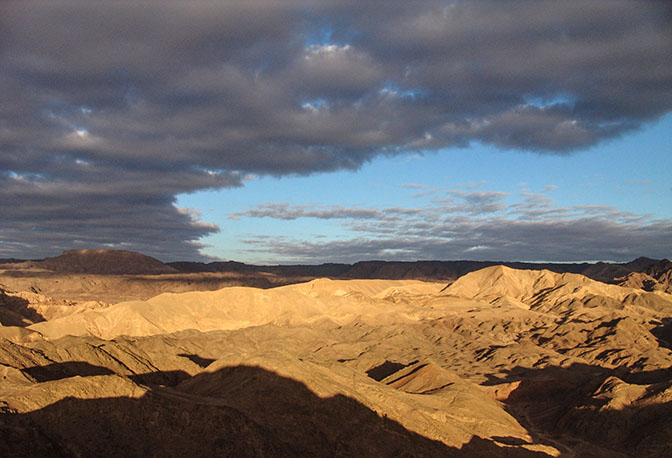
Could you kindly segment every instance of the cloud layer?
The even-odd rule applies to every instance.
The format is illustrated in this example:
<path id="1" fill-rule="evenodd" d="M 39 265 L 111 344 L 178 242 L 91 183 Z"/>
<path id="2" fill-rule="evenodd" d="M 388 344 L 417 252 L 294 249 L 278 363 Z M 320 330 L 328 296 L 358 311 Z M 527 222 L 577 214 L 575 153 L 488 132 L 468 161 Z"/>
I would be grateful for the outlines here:
<path id="1" fill-rule="evenodd" d="M 134 248 L 165 259 L 198 258 L 198 238 L 215 230 L 175 207 L 175 196 L 184 192 L 240 186 L 246 173 L 288 175 L 356 168 L 377 156 L 466 145 L 475 141 L 545 154 L 567 154 L 631 130 L 672 110 L 671 7 L 659 1 L 459 1 L 385 2 L 304 2 L 106 2 L 69 0 L 4 2 L 0 6 L 0 239 L 4 242 L 0 255 L 39 256 L 75 246 L 102 246 Z"/>
<path id="2" fill-rule="evenodd" d="M 546 194 L 523 192 L 514 203 L 505 203 L 507 193 L 492 191 L 470 191 L 436 190 L 432 204 L 414 208 L 395 207 L 386 209 L 294 206 L 279 203 L 260 205 L 247 211 L 230 214 L 230 218 L 272 218 L 284 220 L 298 220 L 304 218 L 333 219 L 349 235 L 341 239 L 324 241 L 317 237 L 312 240 L 297 239 L 290 236 L 248 236 L 242 238 L 249 253 L 260 255 L 271 253 L 278 259 L 293 262 L 317 264 L 329 261 L 351 263 L 364 259 L 399 260 L 510 260 L 575 262 L 600 260 L 627 261 L 643 255 L 658 258 L 670 252 L 672 236 L 672 222 L 624 212 L 605 206 L 558 207 Z"/>

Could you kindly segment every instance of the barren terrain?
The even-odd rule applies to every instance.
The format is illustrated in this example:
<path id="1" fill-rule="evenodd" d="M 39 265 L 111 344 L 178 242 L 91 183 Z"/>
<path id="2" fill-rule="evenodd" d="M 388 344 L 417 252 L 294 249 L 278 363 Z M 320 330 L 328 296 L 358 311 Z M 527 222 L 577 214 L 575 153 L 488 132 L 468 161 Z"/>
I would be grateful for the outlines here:
<path id="1" fill-rule="evenodd" d="M 612 272 L 610 285 L 577 273 L 522 269 L 493 265 L 452 278 L 430 281 L 424 267 L 415 265 L 416 275 L 404 270 L 375 279 L 348 279 L 331 264 L 332 279 L 311 277 L 309 268 L 271 272 L 237 267 L 237 272 L 199 272 L 131 256 L 132 274 L 125 275 L 117 253 L 73 253 L 65 260 L 5 264 L 0 274 L 0 456 L 344 456 L 660 457 L 672 455 L 672 296 L 663 284 L 671 277 L 663 262 L 640 262 L 640 270 L 603 265 L 584 268 Z"/>

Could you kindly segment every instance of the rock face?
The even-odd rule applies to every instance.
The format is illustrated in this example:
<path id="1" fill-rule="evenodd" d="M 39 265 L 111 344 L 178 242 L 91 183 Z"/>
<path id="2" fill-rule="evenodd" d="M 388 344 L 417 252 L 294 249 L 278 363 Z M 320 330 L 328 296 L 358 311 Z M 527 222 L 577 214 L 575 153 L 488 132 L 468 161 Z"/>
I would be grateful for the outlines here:
<path id="1" fill-rule="evenodd" d="M 96 307 L 73 303 L 65 314 L 43 303 L 41 319 L 32 319 L 15 303 L 16 322 L 0 326 L 0 456 L 292 456 L 545 457 L 550 456 L 659 457 L 672 455 L 672 294 L 600 283 L 576 274 L 493 266 L 465 275 L 451 284 L 406 280 L 319 280 L 268 289 L 234 287 L 217 290 L 161 294 L 152 298 Z M 6 297 L 24 297 L 6 291 Z M 30 304 L 39 298 L 25 296 Z"/>

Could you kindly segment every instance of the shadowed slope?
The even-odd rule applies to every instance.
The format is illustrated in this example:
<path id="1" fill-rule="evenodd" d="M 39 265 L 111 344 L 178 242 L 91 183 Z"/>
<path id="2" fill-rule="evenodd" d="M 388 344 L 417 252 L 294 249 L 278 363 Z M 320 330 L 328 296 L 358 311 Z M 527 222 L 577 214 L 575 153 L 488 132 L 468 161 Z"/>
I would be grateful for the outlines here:
<path id="1" fill-rule="evenodd" d="M 100 399 L 67 398 L 35 411 L 23 413 L 0 413 L 0 454 L 5 457 L 137 456 L 172 457 L 230 456 L 243 457 L 353 456 L 370 457 L 449 457 L 472 456 L 515 457 L 544 457 L 548 454 L 498 445 L 491 441 L 475 437 L 461 447 L 450 447 L 407 430 L 394 421 L 380 416 L 351 398 L 341 395 L 324 398 L 317 396 L 303 384 L 259 367 L 247 366 L 224 367 L 215 373 L 204 373 L 183 382 L 175 388 L 155 387 L 139 398 L 119 397 Z"/>
<path id="2" fill-rule="evenodd" d="M 662 291 L 672 294 L 672 262 L 667 259 L 664 259 L 646 267 L 643 271 L 634 271 L 625 276 L 615 279 L 615 282 L 620 285 L 643 289 L 647 291 Z"/>
<path id="3" fill-rule="evenodd" d="M 506 376 L 500 379 L 492 378 L 488 385 L 499 386 L 511 385 L 513 390 L 503 399 L 512 414 L 536 436 L 559 441 L 571 446 L 582 456 L 607 456 L 604 449 L 596 449 L 595 444 L 613 450 L 610 456 L 638 456 L 657 457 L 672 456 L 672 373 L 669 369 L 646 372 L 632 372 L 625 368 L 611 369 L 579 363 L 575 363 L 566 367 L 550 366 L 538 369 L 521 367 L 511 368 Z"/>
<path id="4" fill-rule="evenodd" d="M 30 302 L 20 294 L 10 292 L 0 288 L 0 324 L 4 326 L 26 326 L 37 322 L 44 321 L 44 317 L 40 315 L 37 311 L 29 307 Z"/>

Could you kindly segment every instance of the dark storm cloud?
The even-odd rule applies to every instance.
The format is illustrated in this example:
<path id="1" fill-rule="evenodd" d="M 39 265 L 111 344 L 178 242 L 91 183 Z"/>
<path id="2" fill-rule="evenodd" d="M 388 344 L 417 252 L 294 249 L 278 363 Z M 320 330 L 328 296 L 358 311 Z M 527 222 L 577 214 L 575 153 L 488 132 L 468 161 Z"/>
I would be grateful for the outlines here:
<path id="1" fill-rule="evenodd" d="M 73 1 L 5 1 L 0 6 L 0 178 L 2 186 L 2 254 L 51 254 L 74 243 L 115 246 L 124 243 L 165 259 L 198 257 L 196 239 L 217 228 L 204 226 L 173 206 L 177 193 L 242 185 L 241 177 L 248 173 L 282 175 L 355 168 L 377 156 L 465 145 L 477 141 L 547 154 L 564 154 L 628 132 L 672 109 L 672 46 L 669 5 L 655 1 L 464 1 L 384 2 L 299 2 L 109 2 Z M 152 228 L 170 222 L 158 240 Z M 496 201 L 489 207 L 474 205 L 484 211 L 498 210 Z"/>

